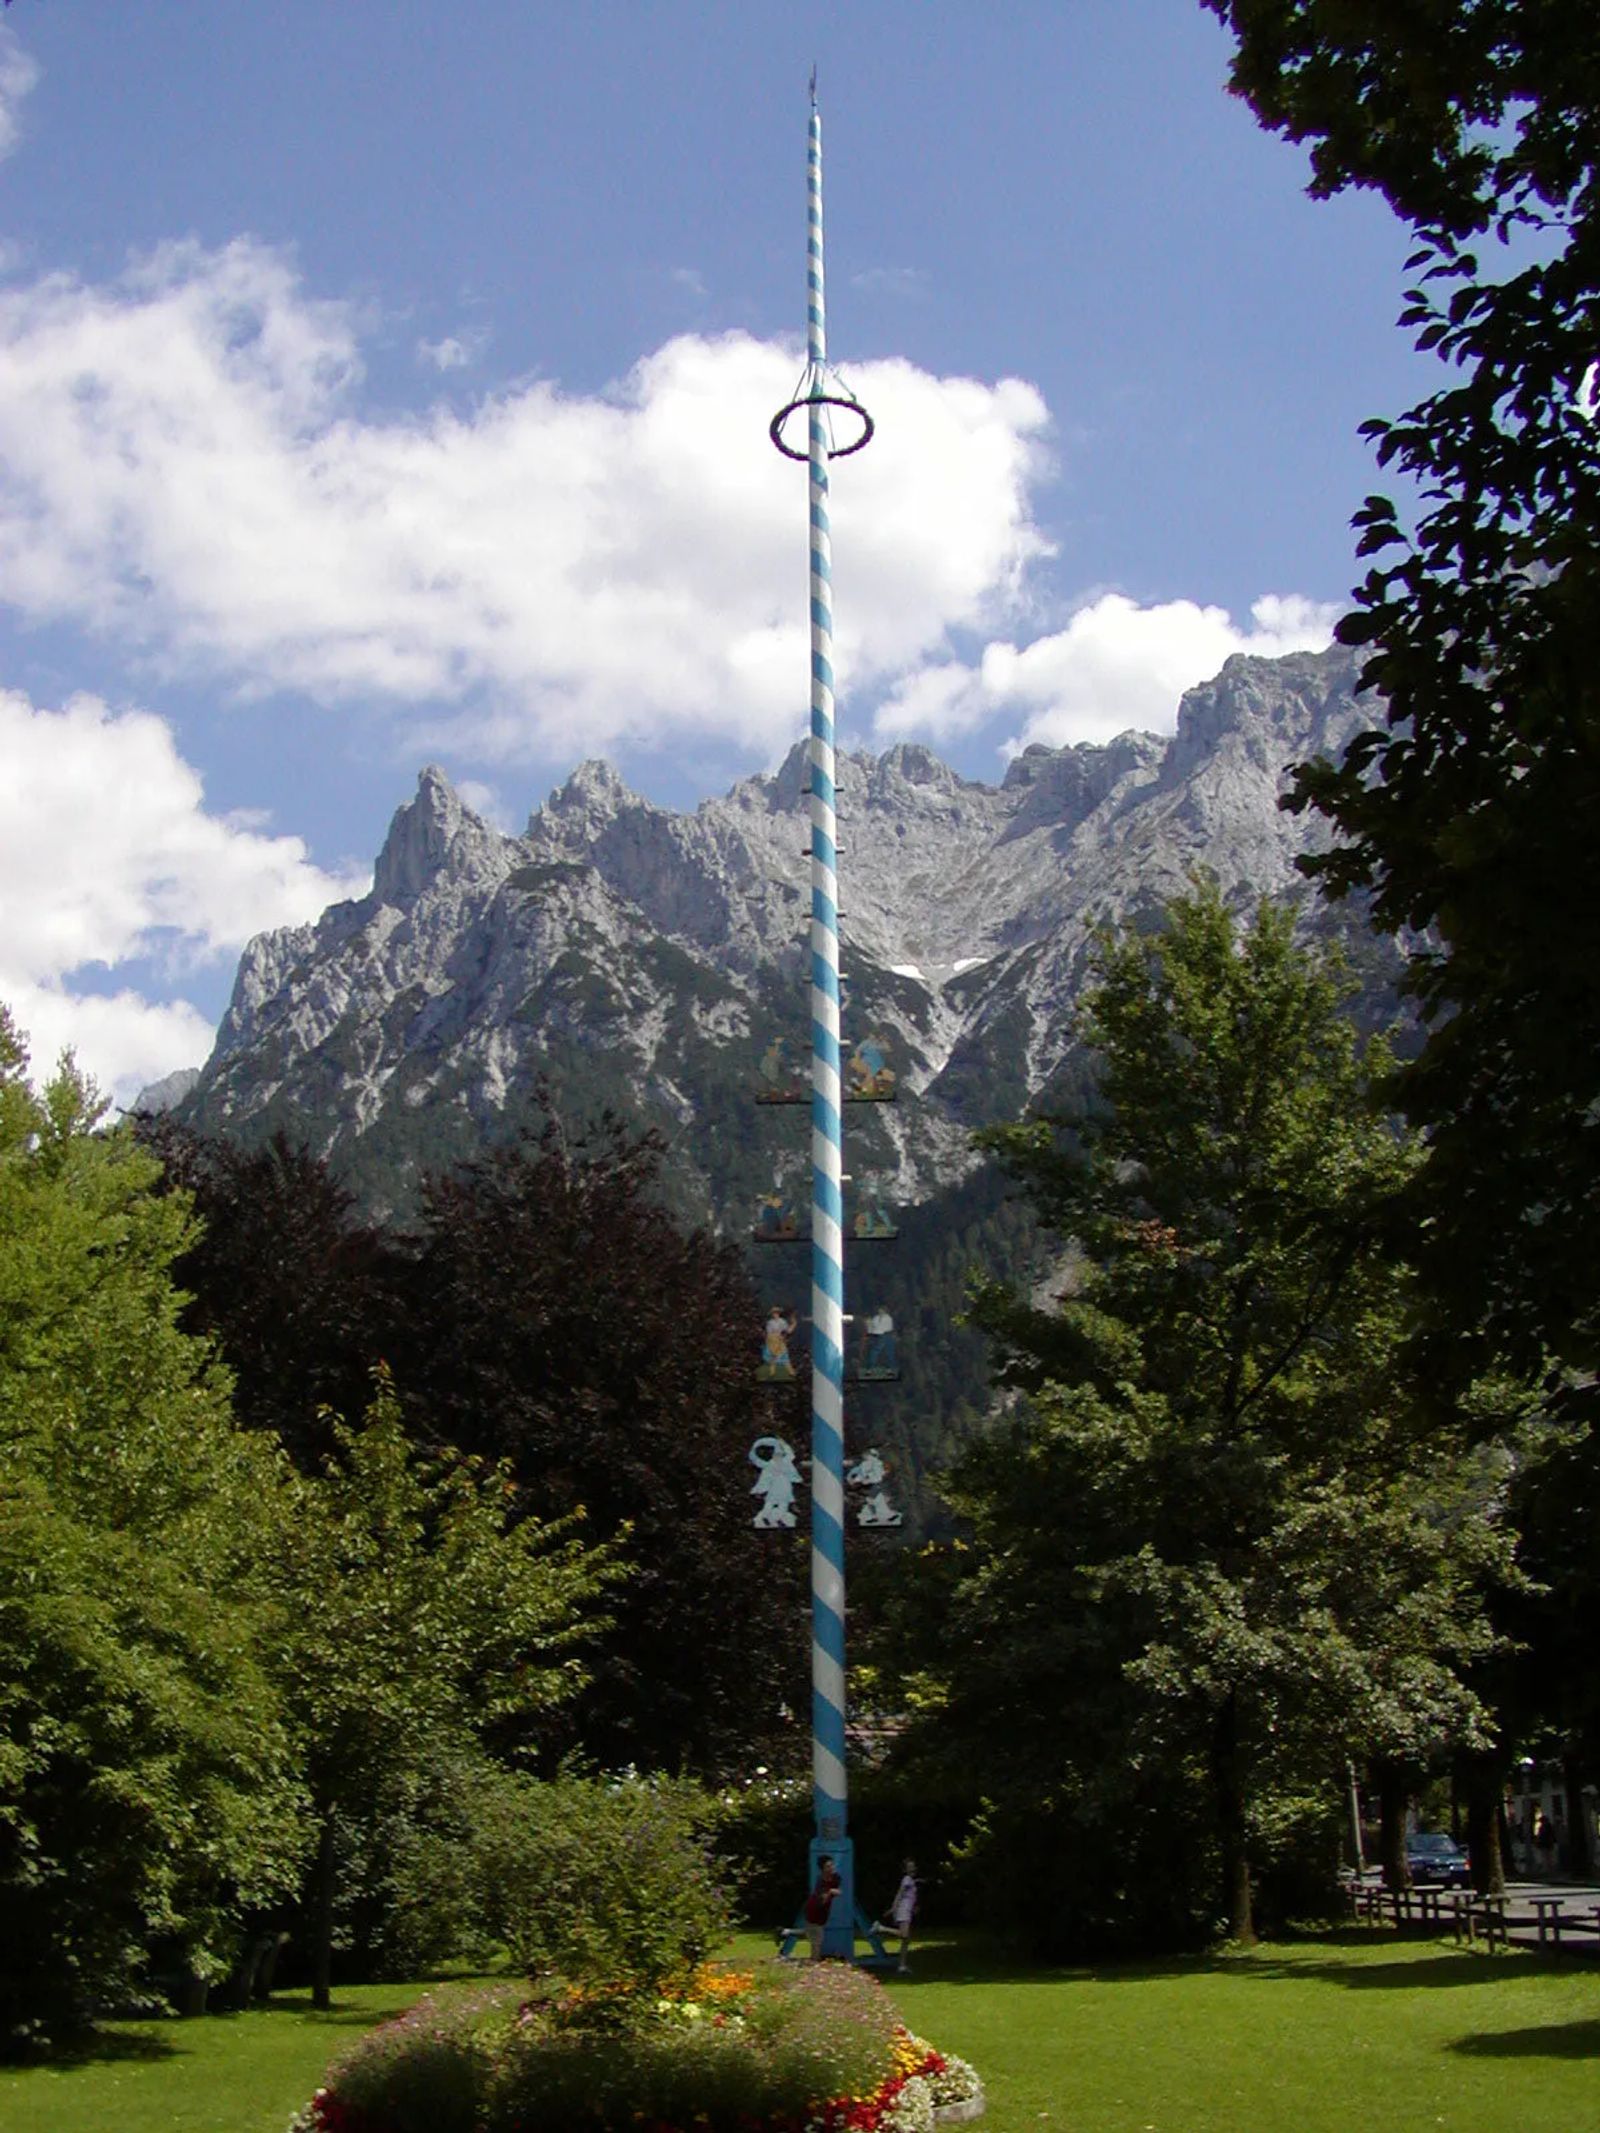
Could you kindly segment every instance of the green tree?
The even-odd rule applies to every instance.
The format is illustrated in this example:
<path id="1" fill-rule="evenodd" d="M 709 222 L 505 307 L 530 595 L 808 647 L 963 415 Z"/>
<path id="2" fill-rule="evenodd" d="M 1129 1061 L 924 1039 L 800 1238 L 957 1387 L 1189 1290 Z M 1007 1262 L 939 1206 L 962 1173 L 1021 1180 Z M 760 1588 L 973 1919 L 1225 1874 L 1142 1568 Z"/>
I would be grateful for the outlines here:
<path id="1" fill-rule="evenodd" d="M 507 1471 L 457 1454 L 422 1455 L 406 1434 L 389 1378 L 380 1370 L 374 1399 L 361 1426 L 333 1425 L 337 1448 L 319 1476 L 293 1478 L 278 1551 L 263 1571 L 279 1607 L 279 1666 L 289 1726 L 298 1745 L 318 1836 L 311 1937 L 315 2004 L 329 2004 L 340 1819 L 357 1827 L 377 1817 L 398 1774 L 432 1760 L 465 1755 L 507 1722 L 545 1713 L 577 1693 L 585 1677 L 579 1649 L 601 1624 L 598 1596 L 620 1573 L 613 1551 L 586 1546 L 570 1520 L 513 1519 L 516 1491 Z"/>
<path id="2" fill-rule="evenodd" d="M 734 1248 L 677 1221 L 658 1198 L 661 1143 L 609 1119 L 580 1132 L 552 1123 L 535 1142 L 495 1151 L 447 1179 L 428 1180 L 402 1335 L 393 1357 L 416 1432 L 509 1464 L 526 1508 L 552 1518 L 581 1505 L 598 1537 L 627 1533 L 628 1583 L 615 1594 L 612 1627 L 594 1650 L 593 1685 L 572 1708 L 570 1742 L 604 1766 L 722 1775 L 779 1726 L 779 1705 L 802 1706 L 804 1650 L 792 1627 L 803 1602 L 804 1557 L 753 1528 L 748 1445 L 789 1415 L 772 1416 L 753 1377 L 761 1311 Z"/>
<path id="3" fill-rule="evenodd" d="M 1419 1159 L 1413 1143 L 1374 1113 L 1335 968 L 1294 945 L 1291 919 L 1264 906 L 1242 936 L 1212 887 L 1174 903 L 1160 932 L 1103 940 L 1084 1031 L 1101 1062 L 1098 1103 L 1069 1120 L 1033 1120 L 986 1136 L 1069 1251 L 1046 1302 L 990 1288 L 978 1310 L 1001 1347 L 1000 1382 L 1028 1395 L 956 1468 L 951 1498 L 973 1523 L 972 1549 L 948 1603 L 943 1632 L 962 1659 L 939 1724 L 954 1741 L 1003 1740 L 1016 1802 L 1055 1800 L 1078 1833 L 1180 1824 L 1184 1791 L 1197 1789 L 1220 1878 L 1205 1908 L 1241 1940 L 1253 1934 L 1253 1867 L 1272 1851 L 1296 1797 L 1322 1788 L 1350 1751 L 1430 1747 L 1473 1733 L 1483 1718 L 1456 1668 L 1487 1643 L 1478 1580 L 1503 1558 L 1498 1475 L 1469 1472 L 1437 1436 L 1423 1444 L 1394 1364 L 1407 1279 L 1384 1246 L 1385 1215 Z"/>
<path id="4" fill-rule="evenodd" d="M 142 1990 L 152 1948 L 203 1980 L 226 1968 L 242 1912 L 294 1885 L 305 1835 L 303 1801 L 272 1683 L 261 1660 L 262 1608 L 248 1597 L 252 1566 L 266 1545 L 282 1475 L 275 1449 L 232 1429 L 225 1381 L 204 1346 L 181 1333 L 171 1268 L 189 1233 L 185 1204 L 154 1192 L 158 1166 L 122 1130 L 100 1131 L 102 1105 L 67 1063 L 36 1098 L 16 1028 L 0 1009 L 0 1908 L 0 2039 L 13 2044 L 55 2034 Z"/>
<path id="5" fill-rule="evenodd" d="M 1314 869 L 1330 893 L 1366 892 L 1377 925 L 1413 931 L 1412 980 L 1428 1039 L 1395 1080 L 1395 1098 L 1432 1143 L 1408 1208 L 1422 1275 L 1424 1374 L 1448 1393 L 1486 1363 L 1545 1378 L 1555 1453 L 1519 1473 L 1515 1508 L 1542 1591 L 1507 1596 L 1504 1623 L 1528 1655 L 1495 1671 L 1506 1722 L 1543 1752 L 1560 1745 L 1574 1774 L 1593 1768 L 1600 1742 L 1572 1660 L 1600 1606 L 1594 1569 L 1600 1457 L 1593 1398 L 1600 1320 L 1591 1272 L 1600 1243 L 1600 984 L 1565 924 L 1600 892 L 1600 672 L 1600 456 L 1595 367 L 1600 332 L 1600 20 L 1563 0 L 1206 0 L 1239 40 L 1232 81 L 1266 125 L 1310 147 L 1315 195 L 1374 187 L 1418 236 L 1403 322 L 1450 367 L 1452 381 L 1396 420 L 1369 423 L 1381 462 L 1412 478 L 1422 498 L 1414 531 L 1387 498 L 1371 497 L 1356 521 L 1372 563 L 1340 636 L 1371 648 L 1364 672 L 1382 713 L 1341 764 L 1306 766 L 1291 801 L 1326 813 L 1340 839 Z"/>
<path id="6" fill-rule="evenodd" d="M 1396 420 L 1368 423 L 1381 463 L 1409 477 L 1421 499 L 1414 530 L 1389 497 L 1369 497 L 1356 522 L 1371 565 L 1339 636 L 1371 650 L 1362 679 L 1375 693 L 1375 721 L 1340 763 L 1304 767 L 1290 804 L 1326 813 L 1339 841 L 1307 865 L 1329 893 L 1366 892 L 1378 927 L 1413 934 L 1411 981 L 1428 1040 L 1395 1081 L 1400 1105 L 1429 1134 L 1434 1157 L 1412 1182 L 1413 1221 L 1433 1316 L 1430 1372 L 1453 1382 L 1495 1356 L 1535 1369 L 1550 1355 L 1592 1377 L 1600 1347 L 1600 1310 L 1589 1271 L 1600 1254 L 1600 984 L 1567 929 L 1600 895 L 1600 437 L 1593 398 L 1600 333 L 1600 17 L 1568 0 L 1204 0 L 1237 38 L 1232 83 L 1268 127 L 1310 147 L 1313 195 L 1376 188 L 1417 235 L 1403 323 L 1450 367 L 1450 382 Z"/>
<path id="7" fill-rule="evenodd" d="M 790 1628 L 803 1599 L 804 1555 L 751 1525 L 749 1443 L 792 1417 L 774 1414 L 750 1367 L 760 1314 L 735 1250 L 675 1216 L 661 1198 L 663 1144 L 608 1117 L 582 1128 L 555 1115 L 540 1136 L 426 1180 L 415 1232 L 379 1232 L 363 1222 L 325 1162 L 276 1139 L 250 1152 L 160 1119 L 138 1122 L 174 1187 L 192 1195 L 203 1226 L 181 1262 L 189 1330 L 214 1336 L 234 1378 L 238 1419 L 273 1431 L 305 1472 L 320 1471 L 334 1414 L 356 1412 L 376 1360 L 391 1362 L 413 1440 L 512 1464 L 520 1509 L 550 1520 L 582 1507 L 597 1538 L 627 1537 L 631 1579 L 612 1596 L 610 1625 L 589 1650 L 589 1685 L 564 1711 L 557 1753 L 576 1748 L 605 1766 L 716 1773 L 781 1751 L 782 1711 L 804 1706 L 804 1648 Z M 496 1746 L 514 1746 L 509 1722 Z"/>

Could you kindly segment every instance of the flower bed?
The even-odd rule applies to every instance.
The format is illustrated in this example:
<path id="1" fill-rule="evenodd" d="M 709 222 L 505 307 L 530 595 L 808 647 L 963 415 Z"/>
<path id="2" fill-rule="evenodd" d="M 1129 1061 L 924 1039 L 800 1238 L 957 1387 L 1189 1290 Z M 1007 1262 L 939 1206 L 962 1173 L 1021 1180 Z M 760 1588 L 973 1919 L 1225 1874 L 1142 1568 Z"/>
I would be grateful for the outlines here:
<path id="1" fill-rule="evenodd" d="M 432 1998 L 362 2039 L 293 2122 L 289 2133 L 930 2133 L 939 2122 L 977 2115 L 983 2091 L 971 2067 L 907 2032 L 879 1984 L 845 1965 L 770 1965 L 755 1974 L 704 1965 L 681 1991 L 651 1998 L 558 1986 L 530 1995 L 514 1987 Z"/>

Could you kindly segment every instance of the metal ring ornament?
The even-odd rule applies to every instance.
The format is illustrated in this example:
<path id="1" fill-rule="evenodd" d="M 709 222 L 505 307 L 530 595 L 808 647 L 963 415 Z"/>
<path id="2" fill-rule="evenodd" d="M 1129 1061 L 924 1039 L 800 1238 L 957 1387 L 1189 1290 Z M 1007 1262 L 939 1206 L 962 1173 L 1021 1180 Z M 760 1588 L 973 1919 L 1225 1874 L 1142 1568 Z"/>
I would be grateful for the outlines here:
<path id="1" fill-rule="evenodd" d="M 874 419 L 859 402 L 844 394 L 812 393 L 792 400 L 773 417 L 768 434 L 776 448 L 786 457 L 801 462 L 809 461 L 809 451 L 797 451 L 787 445 L 782 436 L 783 427 L 790 416 L 801 408 L 832 406 L 843 408 L 858 417 L 862 425 L 862 434 L 853 442 L 843 447 L 830 448 L 828 457 L 834 459 L 853 455 L 871 441 L 875 431 Z"/>

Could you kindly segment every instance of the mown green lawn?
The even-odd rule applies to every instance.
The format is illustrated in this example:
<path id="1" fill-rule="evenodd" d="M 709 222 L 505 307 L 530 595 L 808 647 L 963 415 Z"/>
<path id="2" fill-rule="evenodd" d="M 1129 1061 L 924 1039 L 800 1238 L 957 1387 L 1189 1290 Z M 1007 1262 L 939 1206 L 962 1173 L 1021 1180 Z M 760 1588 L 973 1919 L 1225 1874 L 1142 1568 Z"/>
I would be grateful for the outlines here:
<path id="1" fill-rule="evenodd" d="M 0 2071 L 0 2133 L 283 2133 L 291 2114 L 313 2093 L 328 2062 L 371 2025 L 405 2010 L 428 1988 L 420 1984 L 342 1988 L 328 2014 L 311 2009 L 309 1992 L 280 1993 L 261 2011 L 183 2021 L 109 2024 L 98 2043 L 63 2064 Z"/>
<path id="2" fill-rule="evenodd" d="M 979 2066 L 989 2095 L 988 2133 L 1440 2133 L 1600 2133 L 1600 1965 L 1475 1952 L 1353 1930 L 1324 1938 L 1199 1959 L 1086 1971 L 1031 1973 L 983 1960 L 955 1943 L 913 1952 L 914 1974 L 888 1980 L 910 2027 Z"/>
<path id="3" fill-rule="evenodd" d="M 911 2027 L 979 2065 L 990 2095 L 985 2133 L 1438 2133 L 1600 2133 L 1600 1966 L 1470 1951 L 1358 1932 L 1203 1959 L 1080 1971 L 1027 1971 L 960 1937 L 916 1949 L 912 1976 L 887 1980 Z M 100 2045 L 66 2066 L 0 2071 L 2 2133 L 279 2133 L 328 2063 L 359 2030 L 409 2005 L 424 1986 L 346 1988 L 329 2015 L 314 2015 L 304 1994 L 280 1994 L 267 2011 L 188 2022 L 111 2025 Z M 739 1958 L 765 1959 L 771 1942 L 743 1937 Z"/>

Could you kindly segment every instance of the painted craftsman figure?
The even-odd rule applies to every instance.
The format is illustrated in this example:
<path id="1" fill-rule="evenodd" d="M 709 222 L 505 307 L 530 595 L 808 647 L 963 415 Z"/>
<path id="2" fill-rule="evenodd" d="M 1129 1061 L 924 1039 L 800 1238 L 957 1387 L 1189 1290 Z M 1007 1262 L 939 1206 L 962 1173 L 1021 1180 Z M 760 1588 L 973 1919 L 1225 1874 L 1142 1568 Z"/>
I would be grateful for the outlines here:
<path id="1" fill-rule="evenodd" d="M 780 1186 L 775 1186 L 772 1191 L 762 1196 L 758 1206 L 756 1233 L 761 1239 L 788 1241 L 798 1236 L 798 1218 L 791 1200 Z"/>
<path id="2" fill-rule="evenodd" d="M 761 1365 L 756 1373 L 760 1379 L 788 1381 L 794 1378 L 795 1372 L 788 1348 L 788 1340 L 796 1331 L 798 1323 L 797 1313 L 775 1303 L 771 1308 L 765 1327 Z"/>
<path id="3" fill-rule="evenodd" d="M 893 1219 L 883 1204 L 880 1191 L 875 1187 L 868 1189 L 864 1196 L 864 1203 L 854 1216 L 852 1226 L 853 1234 L 859 1238 L 885 1238 L 896 1234 Z"/>
<path id="4" fill-rule="evenodd" d="M 879 1306 L 866 1318 L 863 1330 L 860 1367 L 863 1374 L 892 1374 L 898 1369 L 894 1318 L 886 1308 Z"/>
<path id="5" fill-rule="evenodd" d="M 881 1033 L 872 1032 L 858 1042 L 848 1064 L 849 1093 L 859 1099 L 884 1099 L 893 1095 L 896 1077 L 888 1062 L 888 1042 Z"/>
<path id="6" fill-rule="evenodd" d="M 750 1461 L 757 1469 L 757 1478 L 750 1492 L 761 1497 L 761 1506 L 752 1523 L 759 1528 L 795 1527 L 796 1517 L 793 1501 L 795 1489 L 800 1485 L 801 1477 L 791 1446 L 783 1439 L 775 1436 L 763 1436 L 753 1443 L 748 1454 Z"/>
<path id="7" fill-rule="evenodd" d="M 791 1060 L 788 1040 L 776 1036 L 768 1045 L 759 1062 L 759 1072 L 762 1086 L 757 1101 L 787 1103 L 803 1096 L 804 1092 Z"/>

